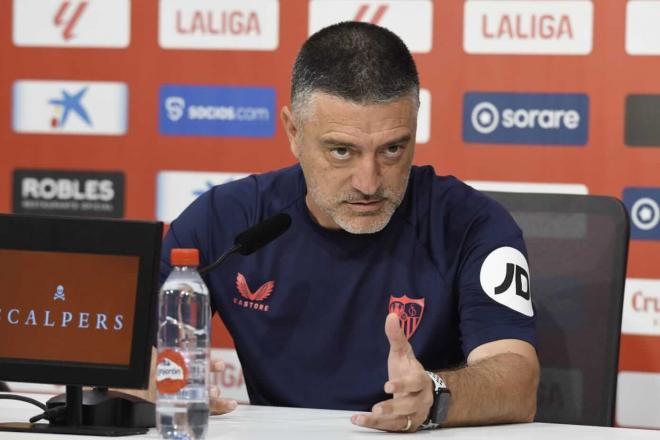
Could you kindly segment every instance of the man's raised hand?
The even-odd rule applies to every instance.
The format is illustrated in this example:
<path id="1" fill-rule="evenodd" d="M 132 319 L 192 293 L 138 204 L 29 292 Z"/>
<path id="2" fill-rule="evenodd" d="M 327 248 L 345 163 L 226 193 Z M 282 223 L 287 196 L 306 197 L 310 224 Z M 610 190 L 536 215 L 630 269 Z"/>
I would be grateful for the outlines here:
<path id="1" fill-rule="evenodd" d="M 388 431 L 415 431 L 427 418 L 433 402 L 433 386 L 430 378 L 421 364 L 416 358 L 412 348 L 404 334 L 396 314 L 391 313 L 386 317 L 385 332 L 390 344 L 390 349 L 388 359 L 388 380 L 384 385 L 385 393 L 393 394 L 393 398 L 373 405 L 371 413 L 353 415 L 351 421 L 356 425 Z"/>

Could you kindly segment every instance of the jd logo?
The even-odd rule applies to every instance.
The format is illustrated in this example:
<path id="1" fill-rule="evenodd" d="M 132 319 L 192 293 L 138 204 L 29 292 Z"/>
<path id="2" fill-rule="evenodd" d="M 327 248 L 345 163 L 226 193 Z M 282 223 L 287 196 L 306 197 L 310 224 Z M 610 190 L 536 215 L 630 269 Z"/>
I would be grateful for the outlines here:
<path id="1" fill-rule="evenodd" d="M 494 289 L 494 294 L 497 295 L 504 293 L 509 289 L 513 281 L 515 273 L 515 294 L 527 300 L 530 298 L 529 287 L 529 276 L 526 269 L 512 263 L 506 263 L 506 273 L 504 281 Z"/>
<path id="2" fill-rule="evenodd" d="M 518 250 L 512 247 L 501 247 L 491 252 L 483 261 L 480 273 L 480 281 L 483 291 L 492 299 L 501 304 L 527 316 L 534 316 L 531 299 L 531 288 L 528 264 L 524 255 Z"/>

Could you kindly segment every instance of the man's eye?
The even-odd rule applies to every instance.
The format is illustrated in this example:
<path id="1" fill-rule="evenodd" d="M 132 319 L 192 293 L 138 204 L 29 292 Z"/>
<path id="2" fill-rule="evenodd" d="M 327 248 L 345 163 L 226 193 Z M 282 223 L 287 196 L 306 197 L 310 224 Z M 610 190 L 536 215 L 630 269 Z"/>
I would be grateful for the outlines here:
<path id="1" fill-rule="evenodd" d="M 391 145 L 393 146 L 388 146 L 385 151 L 385 152 L 388 156 L 393 157 L 400 155 L 403 150 L 403 148 L 399 145 Z"/>
<path id="2" fill-rule="evenodd" d="M 338 148 L 334 148 L 331 150 L 331 154 L 334 158 L 341 159 L 346 159 L 350 156 L 350 152 L 348 148 L 342 147 L 336 147 Z"/>

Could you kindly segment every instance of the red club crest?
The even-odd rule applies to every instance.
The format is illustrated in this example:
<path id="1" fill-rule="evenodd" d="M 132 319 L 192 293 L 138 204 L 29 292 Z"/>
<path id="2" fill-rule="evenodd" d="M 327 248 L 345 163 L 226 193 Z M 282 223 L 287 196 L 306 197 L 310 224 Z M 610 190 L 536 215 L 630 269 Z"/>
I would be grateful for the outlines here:
<path id="1" fill-rule="evenodd" d="M 405 295 L 398 297 L 390 296 L 389 307 L 389 313 L 396 313 L 399 318 L 400 323 L 406 337 L 410 339 L 420 324 L 423 314 L 425 302 L 425 298 L 416 299 L 410 298 Z"/>

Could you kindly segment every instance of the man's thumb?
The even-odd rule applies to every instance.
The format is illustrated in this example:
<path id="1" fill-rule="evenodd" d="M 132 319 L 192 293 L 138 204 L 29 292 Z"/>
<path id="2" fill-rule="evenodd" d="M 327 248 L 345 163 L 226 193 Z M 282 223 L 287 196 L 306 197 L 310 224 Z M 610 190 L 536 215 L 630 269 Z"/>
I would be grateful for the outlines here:
<path id="1" fill-rule="evenodd" d="M 409 343 L 400 325 L 398 316 L 394 313 L 389 313 L 386 319 L 385 326 L 385 332 L 390 344 L 390 350 L 404 355 L 409 349 Z"/>

